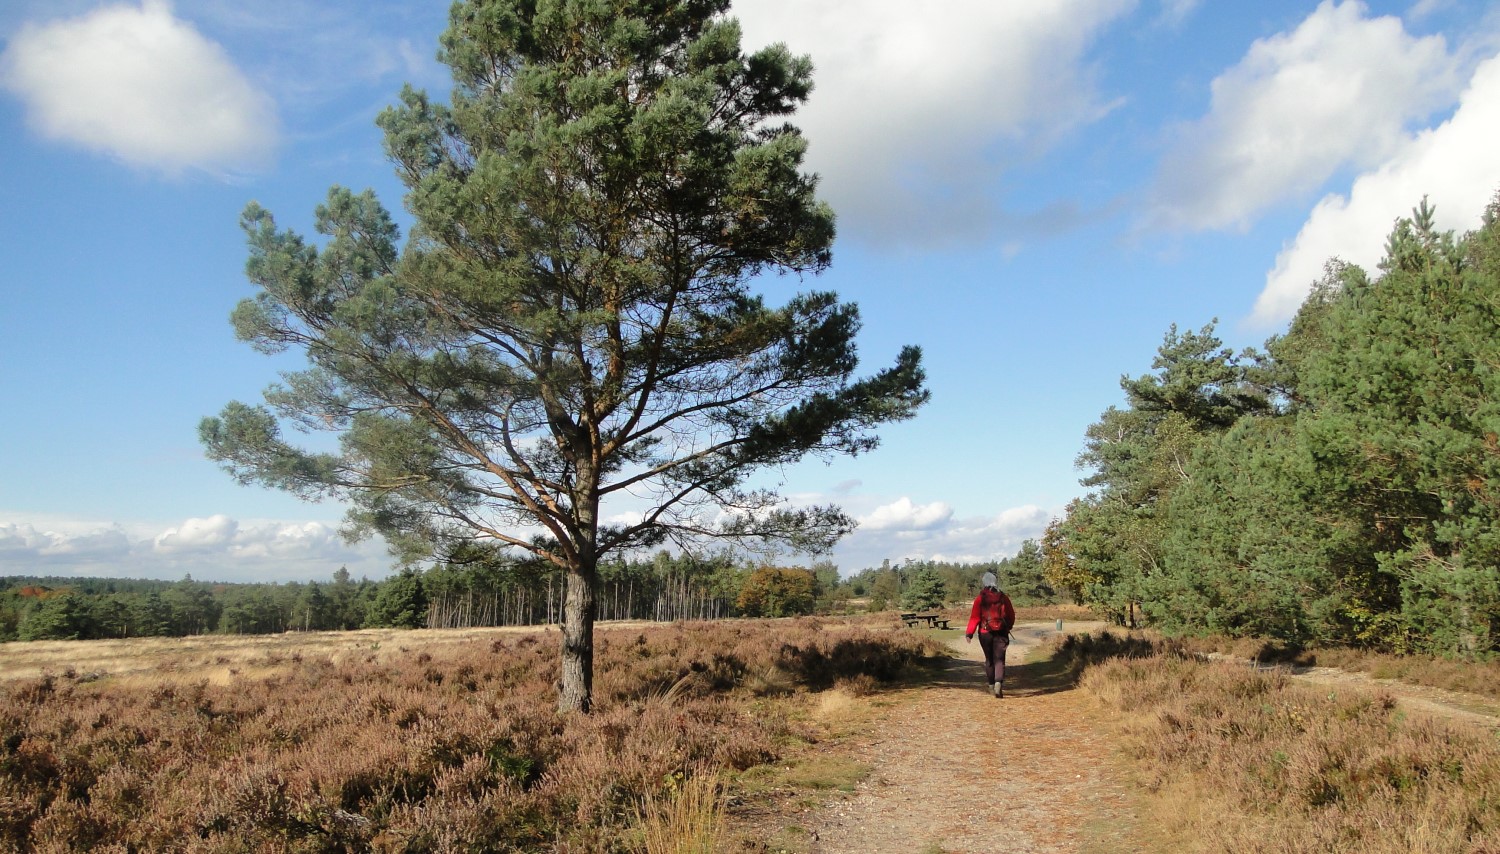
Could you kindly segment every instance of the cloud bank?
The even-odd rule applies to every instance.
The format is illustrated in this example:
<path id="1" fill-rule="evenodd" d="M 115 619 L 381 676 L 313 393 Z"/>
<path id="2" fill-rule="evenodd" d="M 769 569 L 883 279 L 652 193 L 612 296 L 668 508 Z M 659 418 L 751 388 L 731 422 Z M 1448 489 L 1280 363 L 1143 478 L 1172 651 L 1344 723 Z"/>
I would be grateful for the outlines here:
<path id="1" fill-rule="evenodd" d="M 57 519 L 0 521 L 0 575 L 60 575 L 147 578 L 179 578 L 185 574 L 212 581 L 268 581 L 316 579 L 327 577 L 340 566 L 347 566 L 354 575 L 385 576 L 391 563 L 379 543 L 344 544 L 335 526 L 320 522 L 260 522 L 243 524 L 225 514 L 189 519 L 157 531 L 146 525 L 101 524 L 82 520 Z"/>
<path id="2" fill-rule="evenodd" d="M 25 104 L 28 123 L 41 135 L 110 156 L 133 166 L 173 175 L 192 169 L 220 175 L 267 166 L 277 142 L 277 122 L 273 101 L 246 78 L 221 46 L 175 16 L 163 0 L 146 0 L 143 6 L 110 5 L 78 17 L 22 27 L 0 57 L 0 84 Z"/>
<path id="3" fill-rule="evenodd" d="M 858 520 L 862 529 L 876 531 L 927 531 L 942 527 L 948 523 L 952 516 L 952 509 L 945 503 L 939 502 L 918 506 L 905 496 L 897 501 L 879 508 Z"/>
<path id="4" fill-rule="evenodd" d="M 189 574 L 202 581 L 249 582 L 324 580 L 343 565 L 356 577 L 382 578 L 391 572 L 392 562 L 380 541 L 344 544 L 334 524 L 319 522 L 258 521 L 245 524 L 225 514 L 190 518 L 169 526 L 127 525 L 61 518 L 0 513 L 0 574 L 9 575 L 177 579 Z M 1025 539 L 1039 539 L 1053 513 L 1035 505 L 1015 507 L 990 516 L 958 518 L 950 505 L 941 501 L 919 504 L 904 496 L 856 514 L 861 526 L 837 546 L 832 557 L 845 573 L 907 559 L 979 563 L 1013 556 Z M 818 503 L 818 496 L 802 495 L 798 502 Z"/>
<path id="5" fill-rule="evenodd" d="M 1368 169 L 1383 163 L 1410 145 L 1409 126 L 1452 104 L 1463 82 L 1442 36 L 1412 37 L 1397 17 L 1368 18 L 1365 4 L 1353 0 L 1339 4 L 1325 1 L 1293 31 L 1254 42 L 1243 59 L 1212 82 L 1209 114 L 1179 129 L 1177 141 L 1164 157 L 1154 193 L 1153 225 L 1174 230 L 1243 229 L 1273 205 L 1315 190 L 1342 168 Z"/>
<path id="6" fill-rule="evenodd" d="M 1255 305 L 1251 322 L 1265 328 L 1293 316 L 1329 258 L 1337 257 L 1373 271 L 1383 254 L 1385 239 L 1397 218 L 1407 216 L 1425 195 L 1435 207 L 1438 227 L 1462 232 L 1477 227 L 1485 207 L 1500 187 L 1500 157 L 1496 153 L 1500 130 L 1500 59 L 1499 55 L 1479 65 L 1451 118 L 1436 128 L 1424 131 L 1382 165 L 1357 177 L 1348 195 L 1331 194 L 1320 201 L 1293 240 L 1280 252 Z"/>
<path id="7" fill-rule="evenodd" d="M 1134 9 L 1135 0 L 1057 0 L 1045 3 L 997 3 L 990 0 L 958 0 L 937 4 L 918 4 L 900 0 L 740 0 L 731 12 L 741 21 L 747 51 L 784 40 L 793 52 L 812 56 L 816 91 L 794 121 L 810 138 L 809 166 L 822 176 L 821 194 L 839 211 L 841 232 L 868 243 L 900 245 L 970 242 L 988 237 L 1003 217 L 997 203 L 998 181 L 1007 163 L 1039 153 L 1066 134 L 1102 116 L 1113 106 L 1099 93 L 1086 55 L 1108 26 Z"/>
<path id="8" fill-rule="evenodd" d="M 903 497 L 859 515 L 860 527 L 834 549 L 834 558 L 845 576 L 868 567 L 879 567 L 885 559 L 897 564 L 906 559 L 975 563 L 1013 557 L 1025 539 L 1039 539 L 1054 513 L 1030 504 L 1005 510 L 992 516 L 958 518 L 951 507 L 942 501 L 918 505 L 908 497 Z"/>

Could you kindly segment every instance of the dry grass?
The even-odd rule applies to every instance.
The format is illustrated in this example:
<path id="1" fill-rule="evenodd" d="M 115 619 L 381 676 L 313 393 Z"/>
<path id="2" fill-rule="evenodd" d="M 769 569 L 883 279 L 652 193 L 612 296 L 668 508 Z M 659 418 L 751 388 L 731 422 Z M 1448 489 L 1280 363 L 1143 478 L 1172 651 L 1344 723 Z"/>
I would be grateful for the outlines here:
<path id="1" fill-rule="evenodd" d="M 1061 619 L 1066 622 L 1082 622 L 1098 620 L 1102 618 L 1086 607 L 1070 604 L 1016 607 L 1018 622 Z"/>
<path id="2" fill-rule="evenodd" d="M 714 854 L 721 850 L 721 836 L 724 819 L 724 803 L 716 780 L 708 775 L 683 781 L 667 794 L 648 793 L 638 822 L 646 854 Z"/>
<path id="3" fill-rule="evenodd" d="M 1305 687 L 1279 672 L 1258 671 L 1232 664 L 1202 662 L 1171 645 L 1105 634 L 1066 643 L 1062 652 L 1088 664 L 1081 685 L 1120 718 L 1130 752 L 1153 799 L 1167 846 L 1174 850 L 1254 852 L 1483 852 L 1500 850 L 1500 746 L 1489 732 L 1441 721 L 1408 719 L 1390 696 L 1378 691 Z"/>
<path id="4" fill-rule="evenodd" d="M 263 676 L 289 670 L 299 657 L 322 657 L 338 663 L 348 660 L 392 661 L 412 649 L 432 650 L 497 637 L 548 631 L 531 627 L 504 627 L 461 630 L 429 630 L 371 629 L 343 632 L 293 632 L 275 635 L 203 635 L 180 638 L 159 637 L 117 640 L 11 642 L 3 646 L 5 654 L 0 660 L 0 681 L 39 678 L 46 674 L 72 673 L 119 677 L 139 675 L 141 684 L 171 683 L 190 684 L 206 678 L 220 685 L 249 670 Z"/>
<path id="5" fill-rule="evenodd" d="M 177 654 L 153 641 L 140 650 L 79 644 L 36 652 L 66 666 L 41 678 L 14 678 L 0 686 L 0 850 L 271 851 L 628 851 L 640 837 L 634 825 L 653 800 L 662 809 L 697 779 L 711 780 L 773 760 L 797 735 L 799 701 L 757 696 L 749 687 L 753 673 L 776 672 L 797 696 L 863 674 L 886 681 L 935 650 L 909 633 L 872 630 L 843 622 L 745 621 L 605 631 L 598 636 L 594 715 L 580 717 L 555 711 L 558 633 L 480 631 L 322 634 L 266 639 L 175 641 Z"/>
<path id="6" fill-rule="evenodd" d="M 1184 638 L 1177 642 L 1187 649 L 1199 652 L 1216 652 L 1241 658 L 1303 666 L 1327 667 L 1365 673 L 1377 679 L 1392 679 L 1409 683 L 1500 699 L 1500 659 L 1483 662 L 1473 662 L 1422 655 L 1392 655 L 1345 647 L 1321 647 L 1302 649 L 1263 639 L 1214 636 L 1202 638 Z"/>
<path id="7" fill-rule="evenodd" d="M 1309 664 L 1364 672 L 1376 678 L 1397 680 L 1500 699 L 1500 660 L 1483 663 L 1476 663 L 1422 656 L 1398 656 L 1364 652 L 1348 649 L 1318 649 L 1304 654 L 1303 659 Z"/>

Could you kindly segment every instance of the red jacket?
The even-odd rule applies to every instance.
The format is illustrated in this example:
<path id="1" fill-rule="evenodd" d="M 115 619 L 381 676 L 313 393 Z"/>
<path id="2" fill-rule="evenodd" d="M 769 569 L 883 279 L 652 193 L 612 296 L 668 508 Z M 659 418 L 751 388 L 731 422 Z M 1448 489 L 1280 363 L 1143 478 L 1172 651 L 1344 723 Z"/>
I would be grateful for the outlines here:
<path id="1" fill-rule="evenodd" d="M 982 609 L 985 604 L 993 604 L 998 596 L 1002 625 L 1001 635 L 1008 635 L 1016 619 L 1015 611 L 1012 602 L 1006 594 L 992 588 L 985 588 L 974 600 L 971 610 L 971 614 L 965 634 L 972 637 L 980 623 Z"/>

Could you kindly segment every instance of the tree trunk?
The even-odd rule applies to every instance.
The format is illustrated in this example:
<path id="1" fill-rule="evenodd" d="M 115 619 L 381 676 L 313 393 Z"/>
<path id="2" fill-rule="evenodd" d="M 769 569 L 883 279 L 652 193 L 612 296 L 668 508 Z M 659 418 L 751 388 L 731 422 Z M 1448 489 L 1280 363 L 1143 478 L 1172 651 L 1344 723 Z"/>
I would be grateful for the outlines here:
<path id="1" fill-rule="evenodd" d="M 562 631 L 561 678 L 559 708 L 564 711 L 590 712 L 591 708 L 594 643 L 593 631 L 596 613 L 594 568 L 576 567 L 568 572 Z"/>

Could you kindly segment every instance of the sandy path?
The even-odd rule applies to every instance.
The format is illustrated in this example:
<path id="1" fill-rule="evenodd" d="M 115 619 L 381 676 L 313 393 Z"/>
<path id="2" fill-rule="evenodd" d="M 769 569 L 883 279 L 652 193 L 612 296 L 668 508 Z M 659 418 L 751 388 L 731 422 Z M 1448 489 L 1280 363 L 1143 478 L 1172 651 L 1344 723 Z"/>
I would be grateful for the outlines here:
<path id="1" fill-rule="evenodd" d="M 854 749 L 854 758 L 874 768 L 854 794 L 834 801 L 803 822 L 813 835 L 813 852 L 1078 852 L 1085 838 L 1098 838 L 1123 816 L 1125 797 L 1120 782 L 1112 777 L 1109 735 L 1094 723 L 1089 701 L 1079 692 L 1064 685 L 1043 683 L 1026 664 L 1026 655 L 1054 632 L 1052 623 L 1032 623 L 1017 627 L 1008 657 L 1009 667 L 1005 697 L 997 700 L 986 693 L 979 642 L 966 645 L 958 632 L 949 643 L 963 658 L 951 661 L 932 684 L 896 692 L 896 705 Z M 1071 624 L 1070 630 L 1089 630 L 1103 625 Z"/>
<path id="2" fill-rule="evenodd" d="M 1005 697 L 998 700 L 986 694 L 979 643 L 965 644 L 961 633 L 953 632 L 948 643 L 957 655 L 931 683 L 882 695 L 893 704 L 877 718 L 868 735 L 851 741 L 850 757 L 874 769 L 852 795 L 834 799 L 815 812 L 797 817 L 812 839 L 808 851 L 824 854 L 852 852 L 900 852 L 906 854 L 949 852 L 1111 852 L 1134 849 L 1130 834 L 1136 818 L 1125 770 L 1113 753 L 1115 735 L 1085 694 L 1027 664 L 1027 655 L 1056 633 L 1051 622 L 1018 625 L 1011 645 Z M 1411 710 L 1496 727 L 1493 701 L 1321 668 L 1295 674 L 1299 680 L 1385 690 Z M 1069 623 L 1070 633 L 1106 629 L 1105 623 Z"/>

